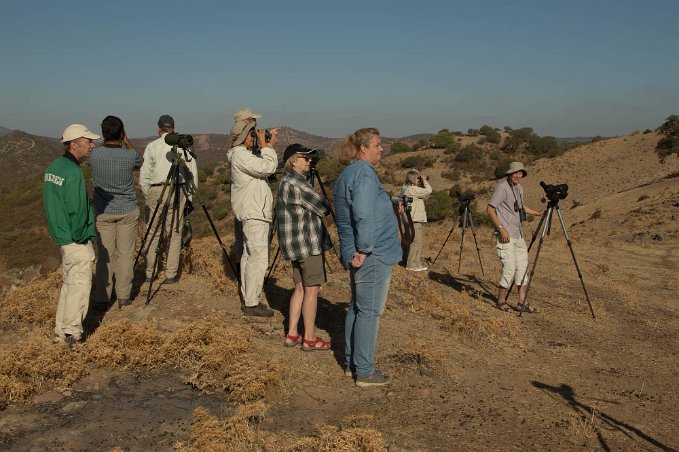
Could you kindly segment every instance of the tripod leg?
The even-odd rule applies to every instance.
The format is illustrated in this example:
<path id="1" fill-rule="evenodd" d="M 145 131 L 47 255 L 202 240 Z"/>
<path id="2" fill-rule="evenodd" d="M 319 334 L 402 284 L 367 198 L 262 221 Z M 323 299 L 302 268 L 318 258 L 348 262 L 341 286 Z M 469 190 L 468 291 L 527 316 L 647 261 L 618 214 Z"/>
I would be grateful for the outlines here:
<path id="1" fill-rule="evenodd" d="M 475 226 L 473 221 L 473 217 L 470 213 L 469 216 L 469 220 L 471 227 L 472 232 L 475 245 L 477 251 L 477 255 L 479 259 L 480 267 L 482 271 L 482 275 L 485 276 L 485 275 L 481 258 L 480 254 L 480 250 L 478 244 L 476 236 L 476 231 Z"/>
<path id="2" fill-rule="evenodd" d="M 430 271 L 434 266 L 436 262 L 447 242 L 458 224 L 460 217 L 458 216 L 453 223 L 453 225 L 449 232 L 449 233 L 432 263 L 430 267 L 429 266 Z"/>
<path id="3" fill-rule="evenodd" d="M 213 234 L 217 240 L 219 245 L 228 264 L 234 274 L 239 287 L 240 287 L 241 283 L 241 278 L 239 273 L 231 260 L 223 242 L 221 239 L 212 219 L 206 206 L 204 201 L 198 197 L 197 190 L 195 183 L 191 179 L 190 184 L 192 192 L 192 196 L 197 200 L 198 200 L 205 215 L 211 227 Z"/>
<path id="4" fill-rule="evenodd" d="M 579 278 L 590 309 L 591 314 L 593 318 L 596 318 L 595 315 L 583 278 L 576 259 L 570 238 L 566 230 L 565 224 L 563 219 L 558 204 L 556 207 L 559 220 L 565 237 Z"/>
<path id="5" fill-rule="evenodd" d="M 462 215 L 461 239 L 458 262 L 458 274 L 460 273 L 461 261 L 464 239 L 465 231 L 467 227 L 467 221 L 468 209 L 466 206 Z"/>
<path id="6" fill-rule="evenodd" d="M 535 258 L 531 269 L 530 276 L 527 282 L 525 295 L 523 301 L 519 303 L 519 316 L 520 318 L 524 310 L 523 308 L 527 305 L 527 301 L 530 288 L 537 265 L 542 245 L 544 241 L 544 237 L 547 231 L 550 227 L 551 221 L 552 216 L 553 206 L 550 206 L 545 216 L 545 222 L 544 222 Z M 521 282 L 525 282 L 528 269 L 527 267 L 525 272 Z"/>

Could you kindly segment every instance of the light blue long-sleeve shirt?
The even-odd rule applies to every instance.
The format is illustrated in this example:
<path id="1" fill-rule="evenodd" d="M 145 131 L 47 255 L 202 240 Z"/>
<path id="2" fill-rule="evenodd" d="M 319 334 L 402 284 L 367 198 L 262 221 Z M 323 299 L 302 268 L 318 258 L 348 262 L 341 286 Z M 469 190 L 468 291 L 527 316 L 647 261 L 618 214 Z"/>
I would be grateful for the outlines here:
<path id="1" fill-rule="evenodd" d="M 381 184 L 373 166 L 362 160 L 357 160 L 349 163 L 341 173 L 334 187 L 334 197 L 336 212 L 336 221 L 340 243 L 340 257 L 343 264 L 347 269 L 355 251 L 371 254 L 382 263 L 392 265 L 400 261 L 402 256 L 402 250 L 400 245 L 397 218 L 394 213 L 390 197 Z"/>

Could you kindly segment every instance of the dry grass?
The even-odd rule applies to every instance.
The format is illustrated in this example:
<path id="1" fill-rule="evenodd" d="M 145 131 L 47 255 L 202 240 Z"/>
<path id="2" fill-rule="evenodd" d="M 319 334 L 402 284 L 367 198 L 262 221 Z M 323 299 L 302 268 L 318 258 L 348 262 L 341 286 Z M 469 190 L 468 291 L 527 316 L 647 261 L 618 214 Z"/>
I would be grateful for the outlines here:
<path id="1" fill-rule="evenodd" d="M 266 447 L 267 434 L 259 430 L 258 426 L 265 418 L 265 413 L 268 407 L 262 402 L 240 406 L 232 417 L 225 419 L 219 419 L 209 413 L 206 409 L 199 407 L 194 412 L 195 421 L 192 425 L 191 439 L 188 446 L 177 444 L 176 449 L 189 452 L 212 451 L 271 450 Z"/>
<path id="2" fill-rule="evenodd" d="M 62 272 L 59 270 L 52 273 L 45 278 L 36 280 L 25 286 L 13 289 L 7 294 L 0 307 L 0 327 L 15 326 L 19 324 L 27 324 L 43 326 L 51 324 L 54 320 L 58 291 L 62 284 Z"/>
<path id="3" fill-rule="evenodd" d="M 102 326 L 88 339 L 83 348 L 88 361 L 102 367 L 125 369 L 134 369 L 138 367 L 142 367 L 148 370 L 153 370 L 169 363 L 160 351 L 165 339 L 152 323 L 148 322 L 133 324 L 127 318 L 111 324 Z"/>
<path id="4" fill-rule="evenodd" d="M 516 317 L 504 315 L 498 316 L 483 316 L 470 312 L 468 306 L 455 301 L 445 299 L 441 292 L 432 287 L 426 286 L 421 289 L 420 298 L 427 302 L 417 304 L 416 309 L 429 315 L 440 322 L 443 327 L 455 333 L 463 339 L 483 342 L 489 345 L 502 345 L 508 342 L 513 343 L 517 341 L 517 336 L 520 330 L 520 323 Z M 466 295 L 466 298 L 474 298 Z"/>
<path id="5" fill-rule="evenodd" d="M 235 281 L 227 276 L 232 272 L 227 262 L 225 264 L 224 254 L 221 248 L 214 237 L 198 239 L 193 240 L 191 248 L 191 273 L 208 278 L 212 282 L 213 290 L 217 293 L 223 293 L 228 289 L 237 290 Z"/>
<path id="6" fill-rule="evenodd" d="M 151 371 L 164 366 L 174 366 L 188 371 L 187 383 L 206 393 L 227 392 L 231 401 L 242 403 L 267 398 L 282 389 L 283 367 L 279 362 L 267 358 L 249 338 L 254 336 L 252 329 L 246 326 L 232 327 L 225 317 L 214 316 L 195 322 L 172 334 L 162 334 L 150 322 L 135 324 L 126 319 L 101 327 L 86 343 L 83 350 L 89 361 L 103 367 L 126 369 L 144 368 Z"/>
<path id="7" fill-rule="evenodd" d="M 449 353 L 449 349 L 445 343 L 433 340 L 416 339 L 402 344 L 395 344 L 398 351 L 386 356 L 386 360 L 405 366 L 419 369 L 420 371 L 441 372 L 444 367 L 444 358 Z"/>
<path id="8" fill-rule="evenodd" d="M 48 339 L 35 337 L 25 342 L 0 350 L 0 395 L 5 399 L 11 402 L 24 402 L 40 392 L 49 389 L 69 386 L 87 373 L 85 361 L 80 354 L 71 352 L 66 346 L 51 344 Z"/>
<path id="9" fill-rule="evenodd" d="M 340 427 L 321 424 L 315 425 L 317 436 L 296 437 L 290 434 L 277 434 L 260 429 L 260 425 L 266 421 L 267 406 L 262 402 L 240 406 L 232 417 L 225 419 L 218 419 L 203 408 L 199 408 L 194 411 L 195 421 L 192 426 L 191 440 L 188 445 L 180 444 L 175 445 L 176 449 L 189 452 L 208 451 L 240 451 L 244 450 L 305 452 L 318 451 L 358 451 L 367 452 L 387 450 L 386 443 L 381 433 L 366 425 L 372 421 L 372 417 L 367 415 L 352 416 L 345 419 Z"/>
<path id="10" fill-rule="evenodd" d="M 256 335 L 250 326 L 240 326 L 234 327 L 226 317 L 214 316 L 194 323 L 170 336 L 163 348 L 162 352 L 173 364 L 189 370 L 191 373 L 188 382 L 202 391 L 209 393 L 223 390 L 228 392 L 231 400 L 240 403 L 249 402 L 269 397 L 281 390 L 284 374 L 282 363 L 269 357 L 250 339 Z"/>
<path id="11" fill-rule="evenodd" d="M 594 421 L 597 416 L 596 410 L 592 408 L 591 414 L 574 417 L 570 421 L 568 430 L 571 435 L 577 438 L 590 440 L 596 437 L 598 431 L 596 426 L 594 425 Z"/>

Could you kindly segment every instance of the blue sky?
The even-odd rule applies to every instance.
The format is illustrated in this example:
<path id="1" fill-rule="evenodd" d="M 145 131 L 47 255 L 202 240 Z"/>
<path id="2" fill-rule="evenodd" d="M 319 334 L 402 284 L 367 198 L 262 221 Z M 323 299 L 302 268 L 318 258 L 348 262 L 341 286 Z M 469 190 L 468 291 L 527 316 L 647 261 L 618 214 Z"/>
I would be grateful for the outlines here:
<path id="1" fill-rule="evenodd" d="M 0 0 L 0 126 L 55 137 L 70 123 L 83 123 L 95 131 L 106 114 L 121 116 L 131 137 L 152 136 L 159 115 L 172 114 L 181 133 L 228 133 L 236 109 L 247 106 L 262 114 L 261 126 L 285 125 L 317 135 L 341 137 L 360 127 L 378 127 L 384 136 L 399 137 L 417 133 L 434 133 L 443 128 L 465 131 L 486 124 L 496 127 L 533 127 L 539 135 L 568 136 L 619 135 L 659 126 L 669 114 L 679 114 L 679 0 L 404 1 L 276 1 L 240 2 L 236 6 L 224 1 L 68 1 Z"/>

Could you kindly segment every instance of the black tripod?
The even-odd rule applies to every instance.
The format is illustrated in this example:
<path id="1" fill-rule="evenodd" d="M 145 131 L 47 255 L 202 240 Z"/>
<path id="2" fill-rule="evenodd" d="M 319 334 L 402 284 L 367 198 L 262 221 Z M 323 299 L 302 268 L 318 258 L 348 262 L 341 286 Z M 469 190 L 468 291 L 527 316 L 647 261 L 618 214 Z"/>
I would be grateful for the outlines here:
<path id="1" fill-rule="evenodd" d="M 524 312 L 524 308 L 527 304 L 528 295 L 538 261 L 545 234 L 549 235 L 551 231 L 551 224 L 554 210 L 556 209 L 560 224 L 568 245 L 579 278 L 592 316 L 595 319 L 595 314 L 580 270 L 573 250 L 572 244 L 566 229 L 564 221 L 559 208 L 559 199 L 566 199 L 568 188 L 567 184 L 551 185 L 546 185 L 542 180 L 540 184 L 545 191 L 548 202 L 547 209 L 541 218 L 537 228 L 532 237 L 528 250 L 529 251 L 540 232 L 540 238 L 534 261 L 531 270 L 527 285 L 523 303 L 519 305 L 519 317 Z M 526 268 L 526 272 L 521 280 L 525 282 L 526 274 L 529 268 Z M 509 291 L 511 294 L 511 286 Z"/>
<path id="2" fill-rule="evenodd" d="M 325 200 L 327 200 L 332 218 L 336 223 L 335 214 L 326 192 L 324 185 L 316 167 L 317 159 L 312 158 L 310 161 L 309 181 L 312 186 L 315 186 L 315 181 L 317 181 Z M 277 266 L 280 253 L 280 243 L 279 243 L 264 283 L 265 285 L 269 280 L 271 275 Z M 274 214 L 274 221 L 270 235 L 269 243 L 272 242 L 277 230 L 277 216 Z M 333 242 L 324 223 L 323 228 L 329 239 L 333 250 L 339 260 L 339 255 L 336 250 Z M 325 259 L 323 261 L 329 270 L 330 267 Z"/>
<path id="3" fill-rule="evenodd" d="M 461 195 L 457 193 L 459 205 L 458 210 L 458 216 L 454 222 L 452 227 L 446 239 L 431 265 L 430 269 L 433 267 L 446 244 L 456 227 L 462 227 L 458 266 L 458 274 L 460 271 L 465 231 L 469 225 L 471 228 L 483 277 L 485 275 L 480 255 L 480 251 L 476 237 L 476 231 L 471 212 L 469 208 L 470 203 L 475 197 L 473 194 Z"/>
<path id="4" fill-rule="evenodd" d="M 185 141 L 186 146 L 182 146 L 182 154 L 178 151 L 177 142 L 182 143 L 182 137 L 192 137 L 188 135 L 179 135 L 179 141 L 171 136 L 176 134 L 168 134 L 165 139 L 167 144 L 172 144 L 172 163 L 143 239 L 134 264 L 135 268 L 142 253 L 147 254 L 154 239 L 158 233 L 158 239 L 152 274 L 147 295 L 146 304 L 149 304 L 152 294 L 152 287 L 158 271 L 158 263 L 161 252 L 164 246 L 169 248 L 173 234 L 181 234 L 181 230 L 179 209 L 181 202 L 182 190 L 184 196 L 188 199 L 189 192 L 199 201 L 208 221 L 230 267 L 234 273 L 238 282 L 240 283 L 240 277 L 231 261 L 204 202 L 198 198 L 196 186 L 191 173 L 186 164 L 190 160 L 189 155 L 195 159 L 196 157 L 190 149 L 192 138 Z M 170 228 L 166 228 L 170 203 L 173 207 L 172 214 L 170 218 Z M 154 223 L 156 217 L 162 200 L 162 207 L 158 221 Z M 170 193 L 165 198 L 165 193 L 169 189 Z M 145 246 L 150 233 L 151 235 L 147 246 Z"/>

